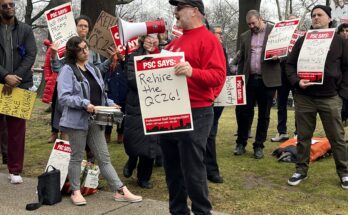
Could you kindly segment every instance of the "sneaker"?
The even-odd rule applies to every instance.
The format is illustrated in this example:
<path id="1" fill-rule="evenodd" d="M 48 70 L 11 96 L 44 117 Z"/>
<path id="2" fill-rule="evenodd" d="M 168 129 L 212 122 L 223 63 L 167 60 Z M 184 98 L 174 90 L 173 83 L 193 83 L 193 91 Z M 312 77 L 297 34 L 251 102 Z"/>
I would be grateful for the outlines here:
<path id="1" fill-rule="evenodd" d="M 264 157 L 263 150 L 261 147 L 257 147 L 255 148 L 254 149 L 254 154 L 253 155 L 255 159 L 262 159 Z"/>
<path id="2" fill-rule="evenodd" d="M 73 204 L 77 206 L 81 206 L 86 205 L 86 201 L 84 197 L 82 195 L 80 191 L 81 190 L 75 190 L 77 191 L 73 191 L 70 197 Z"/>
<path id="3" fill-rule="evenodd" d="M 303 175 L 298 173 L 294 173 L 288 180 L 288 184 L 292 186 L 296 186 L 297 185 L 303 180 L 307 178 L 307 175 Z"/>
<path id="4" fill-rule="evenodd" d="M 289 138 L 289 135 L 287 134 L 278 134 L 273 138 L 271 138 L 271 141 L 274 142 L 280 142 L 286 140 L 290 139 Z"/>
<path id="5" fill-rule="evenodd" d="M 239 156 L 245 153 L 246 151 L 244 146 L 242 145 L 237 145 L 234 151 L 234 155 Z"/>
<path id="6" fill-rule="evenodd" d="M 342 177 L 341 180 L 341 187 L 344 189 L 348 189 L 348 176 L 344 176 L 346 177 Z"/>
<path id="7" fill-rule="evenodd" d="M 124 186 L 117 190 L 114 197 L 115 201 L 124 202 L 128 202 L 132 203 L 141 202 L 142 200 L 142 196 L 138 196 L 133 194 L 128 190 L 126 186 Z"/>
<path id="8" fill-rule="evenodd" d="M 22 178 L 19 174 L 17 175 L 13 174 L 9 174 L 8 179 L 9 179 L 11 184 L 19 184 L 23 183 L 23 179 Z"/>

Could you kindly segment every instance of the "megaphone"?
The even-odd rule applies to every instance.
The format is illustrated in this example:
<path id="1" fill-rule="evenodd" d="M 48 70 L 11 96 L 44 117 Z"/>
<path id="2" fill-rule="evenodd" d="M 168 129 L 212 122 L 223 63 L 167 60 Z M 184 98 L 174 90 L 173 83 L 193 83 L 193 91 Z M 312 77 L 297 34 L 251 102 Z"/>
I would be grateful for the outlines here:
<path id="1" fill-rule="evenodd" d="M 134 23 L 125 21 L 120 18 L 118 18 L 119 33 L 120 39 L 122 45 L 126 45 L 127 41 L 137 36 L 141 36 L 150 34 L 155 33 L 164 33 L 165 31 L 165 24 L 164 20 L 157 20 L 138 23 Z"/>

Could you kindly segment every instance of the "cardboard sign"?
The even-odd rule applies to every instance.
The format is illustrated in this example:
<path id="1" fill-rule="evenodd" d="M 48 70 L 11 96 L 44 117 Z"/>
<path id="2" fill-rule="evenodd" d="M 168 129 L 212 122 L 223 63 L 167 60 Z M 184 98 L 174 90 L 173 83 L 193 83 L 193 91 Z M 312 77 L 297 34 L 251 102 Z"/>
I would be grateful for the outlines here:
<path id="1" fill-rule="evenodd" d="M 102 11 L 99 16 L 89 37 L 88 40 L 89 45 L 92 50 L 107 58 L 109 57 L 109 54 L 107 53 L 107 49 L 111 46 L 115 47 L 114 42 L 114 41 L 110 32 L 109 28 L 117 24 L 117 18 L 109 14 L 104 11 Z"/>
<path id="2" fill-rule="evenodd" d="M 309 30 L 306 35 L 305 39 L 300 52 L 297 64 L 297 75 L 302 79 L 310 80 L 311 83 L 316 84 L 323 84 L 325 63 L 330 46 L 335 33 L 334 27 L 329 29 L 321 29 Z"/>
<path id="3" fill-rule="evenodd" d="M 54 144 L 45 170 L 51 165 L 60 170 L 61 176 L 60 184 L 60 188 L 61 190 L 66 180 L 68 173 L 68 169 L 70 158 L 71 150 L 69 142 L 64 140 L 56 139 L 55 144 Z"/>
<path id="4" fill-rule="evenodd" d="M 294 33 L 299 23 L 299 19 L 294 19 L 292 20 L 287 20 L 276 23 L 268 37 L 267 43 L 266 45 L 264 59 L 267 60 L 272 59 L 273 56 L 283 57 L 287 56 L 288 52 L 288 47 L 290 43 L 292 36 Z"/>
<path id="5" fill-rule="evenodd" d="M 291 52 L 293 47 L 298 39 L 306 34 L 306 31 L 295 30 L 295 31 L 291 39 L 290 44 L 288 48 L 288 53 L 290 53 Z"/>
<path id="6" fill-rule="evenodd" d="M 246 93 L 245 86 L 246 88 L 245 79 L 245 75 L 237 75 L 233 76 L 227 76 L 226 79 L 225 83 L 221 92 L 214 102 L 214 106 L 224 106 L 241 105 L 245 105 L 246 103 Z"/>
<path id="7" fill-rule="evenodd" d="M 64 57 L 66 43 L 70 38 L 74 36 L 78 36 L 76 31 L 76 27 L 73 14 L 72 11 L 71 3 L 68 3 L 61 5 L 51 9 L 47 11 L 45 11 L 45 16 L 47 23 L 49 31 L 53 41 L 58 43 L 58 58 L 61 59 Z"/>
<path id="8" fill-rule="evenodd" d="M 348 1 L 346 0 L 330 0 L 330 6 L 332 10 L 331 14 L 332 16 L 332 20 L 334 20 L 337 22 L 337 26 L 338 26 L 343 23 L 348 23 Z"/>
<path id="9" fill-rule="evenodd" d="M 125 55 L 126 49 L 126 47 L 121 45 L 121 43 L 119 35 L 119 29 L 117 25 L 110 27 L 110 31 L 115 45 L 119 51 L 122 55 Z M 138 37 L 134 37 L 136 38 L 133 38 L 129 41 L 127 42 L 128 48 L 128 54 L 129 54 L 137 50 L 139 44 L 138 41 Z"/>
<path id="10" fill-rule="evenodd" d="M 184 61 L 184 53 L 180 52 L 175 53 L 138 56 L 134 58 L 135 69 L 135 73 L 140 102 L 140 104 L 145 135 L 179 132 L 184 131 L 193 130 L 192 117 L 191 109 L 188 90 L 187 81 L 185 76 L 176 76 L 174 73 L 174 66 Z"/>
<path id="11" fill-rule="evenodd" d="M 0 113 L 2 114 L 11 116 L 24 119 L 30 119 L 31 115 L 34 105 L 37 93 L 31 91 L 18 88 L 14 88 L 11 95 L 5 95 L 1 93 L 3 89 L 4 85 L 0 83 Z"/>

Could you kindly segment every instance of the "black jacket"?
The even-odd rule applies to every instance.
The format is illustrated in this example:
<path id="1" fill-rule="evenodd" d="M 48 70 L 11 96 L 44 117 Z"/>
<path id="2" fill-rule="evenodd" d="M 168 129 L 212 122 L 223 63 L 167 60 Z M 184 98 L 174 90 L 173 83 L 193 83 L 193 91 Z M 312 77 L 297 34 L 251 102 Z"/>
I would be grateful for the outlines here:
<path id="1" fill-rule="evenodd" d="M 297 75 L 297 64 L 300 51 L 304 41 L 304 37 L 299 38 L 288 57 L 286 66 L 286 70 L 288 78 L 290 82 L 295 88 L 295 92 L 299 94 L 310 96 L 319 97 L 329 97 L 334 96 L 338 94 L 348 100 L 348 44 L 346 40 L 335 34 L 330 47 L 325 63 L 323 84 L 310 86 L 305 89 L 300 88 L 299 85 L 300 78 Z"/>
<path id="2" fill-rule="evenodd" d="M 5 83 L 4 77 L 9 74 L 14 74 L 22 78 L 21 84 L 17 87 L 21 88 L 26 89 L 30 88 L 33 84 L 32 72 L 31 69 L 35 61 L 37 51 L 36 44 L 32 28 L 28 25 L 15 19 L 15 26 L 12 32 L 12 53 L 5 53 L 5 41 L 2 33 L 0 33 L 0 83 Z M 14 71 L 7 71 L 3 66 L 5 63 L 7 54 L 13 54 L 13 67 Z"/>
<path id="3" fill-rule="evenodd" d="M 158 143 L 158 135 L 144 135 L 144 131 L 141 113 L 139 98 L 136 81 L 135 71 L 134 64 L 134 57 L 137 56 L 146 54 L 145 50 L 141 47 L 131 54 L 127 60 L 126 65 L 126 71 L 125 71 L 128 87 L 126 102 L 126 113 L 124 125 L 124 145 L 126 153 L 130 156 L 145 156 L 149 158 L 155 158 L 157 153 Z"/>

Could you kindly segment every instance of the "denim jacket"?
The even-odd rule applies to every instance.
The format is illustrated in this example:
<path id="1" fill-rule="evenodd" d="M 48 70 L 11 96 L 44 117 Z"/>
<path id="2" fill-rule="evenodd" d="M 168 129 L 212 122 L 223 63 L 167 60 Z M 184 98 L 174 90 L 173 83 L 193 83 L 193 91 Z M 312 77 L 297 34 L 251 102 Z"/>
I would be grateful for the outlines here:
<path id="1" fill-rule="evenodd" d="M 58 78 L 58 83 L 57 87 L 58 91 L 58 102 L 62 105 L 63 109 L 62 117 L 61 117 L 59 125 L 63 127 L 86 130 L 88 129 L 88 122 L 90 114 L 86 111 L 86 107 L 90 104 L 90 87 L 87 80 L 83 75 L 83 81 L 80 83 L 77 79 L 72 69 L 69 65 L 64 65 L 60 71 Z M 107 106 L 115 105 L 113 101 L 107 98 L 107 96 L 104 90 L 105 86 L 104 82 L 99 72 L 97 76 L 96 72 L 91 65 L 87 64 L 86 67 L 92 74 L 94 78 L 100 86 L 102 93 L 102 105 Z M 84 98 L 82 87 L 83 86 L 86 92 L 88 98 Z"/>

